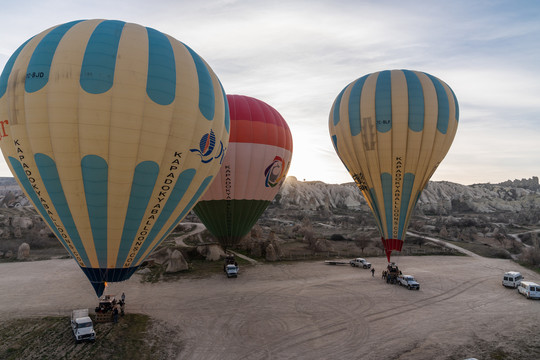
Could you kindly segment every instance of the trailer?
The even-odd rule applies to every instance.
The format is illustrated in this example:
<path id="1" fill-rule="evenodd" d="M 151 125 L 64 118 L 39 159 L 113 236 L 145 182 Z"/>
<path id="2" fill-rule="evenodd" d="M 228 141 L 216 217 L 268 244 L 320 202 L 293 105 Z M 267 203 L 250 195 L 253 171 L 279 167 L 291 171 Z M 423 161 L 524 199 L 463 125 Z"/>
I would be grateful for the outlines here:
<path id="1" fill-rule="evenodd" d="M 327 265 L 349 265 L 349 261 L 343 260 L 326 260 L 324 263 Z"/>

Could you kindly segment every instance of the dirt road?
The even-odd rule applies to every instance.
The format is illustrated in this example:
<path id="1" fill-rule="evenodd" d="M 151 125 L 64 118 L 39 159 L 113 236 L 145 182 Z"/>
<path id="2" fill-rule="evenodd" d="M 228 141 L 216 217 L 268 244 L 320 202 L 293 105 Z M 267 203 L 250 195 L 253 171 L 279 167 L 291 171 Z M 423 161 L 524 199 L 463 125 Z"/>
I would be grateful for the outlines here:
<path id="1" fill-rule="evenodd" d="M 106 292 L 120 294 L 125 291 L 128 311 L 148 314 L 180 330 L 173 336 L 182 343 L 176 359 L 326 359 L 333 358 L 362 359 L 460 359 L 475 357 L 480 359 L 501 358 L 537 359 L 540 346 L 538 327 L 540 323 L 540 301 L 527 300 L 515 290 L 501 287 L 501 278 L 504 271 L 519 270 L 529 280 L 540 282 L 540 276 L 509 261 L 474 257 L 424 257 L 398 257 L 398 264 L 405 273 L 415 275 L 421 284 L 421 291 L 410 291 L 401 287 L 384 283 L 380 275 L 387 261 L 382 258 L 369 258 L 376 270 L 374 278 L 370 271 L 346 266 L 331 266 L 315 262 L 244 267 L 237 279 L 228 279 L 221 274 L 202 279 L 182 279 L 178 281 L 153 284 L 140 283 L 138 275 L 126 282 L 112 285 Z M 0 319 L 41 315 L 68 315 L 73 308 L 94 307 L 97 299 L 87 280 L 72 259 L 0 264 Z M 535 354 L 521 349 L 537 349 Z"/>

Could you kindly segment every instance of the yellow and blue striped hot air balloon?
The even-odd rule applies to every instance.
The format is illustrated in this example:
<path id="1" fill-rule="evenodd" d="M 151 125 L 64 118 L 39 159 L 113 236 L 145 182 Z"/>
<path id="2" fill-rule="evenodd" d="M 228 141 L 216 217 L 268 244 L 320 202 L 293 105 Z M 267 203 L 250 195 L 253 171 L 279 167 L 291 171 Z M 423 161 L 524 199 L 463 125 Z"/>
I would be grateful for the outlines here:
<path id="1" fill-rule="evenodd" d="M 3 124 L 0 145 L 7 163 L 22 188 L 37 210 L 90 280 L 98 296 L 103 293 L 104 283 L 127 280 L 153 249 L 164 239 L 195 204 L 219 170 L 229 138 L 229 114 L 226 96 L 217 77 L 209 66 L 191 49 L 177 40 L 156 30 L 135 24 L 108 20 L 71 21 L 49 29 L 35 36 L 19 47 L 8 61 L 0 78 L 0 120 Z"/>
<path id="2" fill-rule="evenodd" d="M 405 70 L 387 70 L 366 75 L 354 81 L 344 88 L 335 100 L 329 116 L 329 128 L 334 148 L 366 199 L 375 217 L 388 260 L 392 251 L 401 251 L 411 213 L 423 189 L 448 151 L 456 133 L 459 116 L 458 102 L 453 92 L 447 84 L 433 76 L 422 72 Z"/>

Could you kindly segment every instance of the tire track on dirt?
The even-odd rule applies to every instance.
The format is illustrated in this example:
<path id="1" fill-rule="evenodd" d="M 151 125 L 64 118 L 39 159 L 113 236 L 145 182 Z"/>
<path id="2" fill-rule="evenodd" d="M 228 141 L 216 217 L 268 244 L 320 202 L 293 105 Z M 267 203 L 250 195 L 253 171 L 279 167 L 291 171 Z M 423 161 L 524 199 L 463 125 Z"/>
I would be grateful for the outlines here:
<path id="1" fill-rule="evenodd" d="M 289 294 L 283 297 L 284 302 L 293 302 L 295 313 L 289 316 L 299 316 L 310 320 L 302 323 L 307 324 L 296 328 L 289 326 L 282 335 L 265 343 L 264 348 L 258 355 L 250 354 L 239 359 L 254 359 L 265 358 L 270 355 L 270 350 L 273 358 L 281 358 L 286 354 L 291 357 L 290 349 L 302 349 L 300 356 L 310 358 L 320 358 L 326 355 L 340 356 L 350 355 L 347 344 L 357 341 L 361 341 L 369 335 L 368 327 L 358 325 L 363 323 L 359 319 L 364 311 L 371 308 L 373 304 L 369 298 L 360 297 L 357 291 L 343 288 L 336 284 L 311 284 L 297 290 L 295 294 Z M 320 300 L 316 297 L 301 295 L 306 291 L 311 294 L 312 287 L 325 288 L 325 292 L 337 294 L 348 300 L 357 303 L 353 308 L 347 307 L 347 311 L 339 304 L 334 304 L 331 299 Z"/>
<path id="2" fill-rule="evenodd" d="M 490 275 L 469 280 L 466 281 L 439 294 L 418 300 L 418 301 L 401 306 L 397 309 L 387 309 L 366 315 L 367 320 L 375 322 L 394 316 L 401 315 L 408 312 L 418 310 L 426 306 L 433 305 L 440 302 L 449 300 L 458 296 L 475 286 L 478 282 L 492 277 Z"/>

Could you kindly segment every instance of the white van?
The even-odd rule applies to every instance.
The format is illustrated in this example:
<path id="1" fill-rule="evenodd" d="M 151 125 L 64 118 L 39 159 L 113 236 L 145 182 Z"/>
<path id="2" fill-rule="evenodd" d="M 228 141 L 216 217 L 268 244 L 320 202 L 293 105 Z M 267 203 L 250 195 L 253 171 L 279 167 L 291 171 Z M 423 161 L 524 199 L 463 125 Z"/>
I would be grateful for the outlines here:
<path id="1" fill-rule="evenodd" d="M 517 288 L 518 287 L 520 283 L 524 278 L 519 272 L 511 271 L 510 272 L 506 272 L 503 277 L 502 284 L 504 286 L 508 287 Z"/>
<path id="2" fill-rule="evenodd" d="M 533 282 L 525 281 L 521 281 L 520 285 L 518 287 L 518 291 L 529 299 L 533 298 L 540 299 L 540 285 L 537 284 Z"/>

